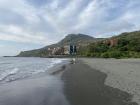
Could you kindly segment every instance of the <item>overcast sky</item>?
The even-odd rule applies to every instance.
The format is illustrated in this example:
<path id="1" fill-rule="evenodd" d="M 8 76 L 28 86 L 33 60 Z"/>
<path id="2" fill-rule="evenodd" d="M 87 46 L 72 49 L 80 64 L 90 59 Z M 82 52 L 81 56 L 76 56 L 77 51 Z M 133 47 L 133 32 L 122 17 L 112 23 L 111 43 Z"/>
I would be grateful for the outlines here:
<path id="1" fill-rule="evenodd" d="M 14 55 L 18 54 L 22 50 L 26 50 L 43 47 L 43 46 L 54 43 L 60 40 L 70 33 L 81 33 L 90 35 L 94 37 L 107 37 L 123 32 L 129 31 L 140 30 L 140 0 L 0 0 L 0 56 L 7 55 Z"/>

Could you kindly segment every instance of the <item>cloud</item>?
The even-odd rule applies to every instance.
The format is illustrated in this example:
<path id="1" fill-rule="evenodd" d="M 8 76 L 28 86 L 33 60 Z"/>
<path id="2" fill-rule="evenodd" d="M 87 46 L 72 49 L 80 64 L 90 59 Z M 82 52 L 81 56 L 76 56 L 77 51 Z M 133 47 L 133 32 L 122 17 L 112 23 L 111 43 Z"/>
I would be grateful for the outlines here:
<path id="1" fill-rule="evenodd" d="M 2 41 L 9 41 L 21 43 L 29 43 L 41 45 L 45 45 L 49 44 L 54 43 L 60 40 L 66 35 L 70 33 L 81 33 L 88 34 L 94 37 L 106 37 L 119 33 L 126 31 L 140 30 L 140 15 L 138 14 L 140 9 L 139 4 L 140 6 L 140 1 L 138 0 L 115 0 L 117 1 L 111 0 L 13 0 L 12 2 L 9 0 L 0 0 L 0 40 Z"/>
<path id="2" fill-rule="evenodd" d="M 0 31 L 1 29 L 0 36 L 0 40 L 12 41 L 16 42 L 29 43 L 35 43 L 39 44 L 42 43 L 43 44 L 44 42 L 44 46 L 46 43 L 47 45 L 46 38 L 39 33 L 37 34 L 39 35 L 35 35 L 34 33 L 34 36 L 29 34 L 29 33 L 24 30 L 21 28 L 17 26 L 11 25 L 7 26 L 0 26 Z"/>
<path id="3" fill-rule="evenodd" d="M 26 1 L 30 3 L 29 4 L 34 6 L 38 8 L 38 7 L 42 7 L 43 6 L 47 3 L 51 2 L 51 0 L 28 0 Z"/>

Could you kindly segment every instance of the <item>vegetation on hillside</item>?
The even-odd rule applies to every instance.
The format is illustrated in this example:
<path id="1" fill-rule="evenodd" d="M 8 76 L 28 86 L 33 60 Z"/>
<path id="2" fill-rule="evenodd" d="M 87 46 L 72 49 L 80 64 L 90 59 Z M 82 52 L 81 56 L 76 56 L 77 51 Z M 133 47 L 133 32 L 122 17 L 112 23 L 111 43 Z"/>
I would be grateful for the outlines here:
<path id="1" fill-rule="evenodd" d="M 92 57 L 110 58 L 140 58 L 140 31 L 135 31 L 137 32 L 125 33 L 124 33 L 118 36 L 114 37 L 113 38 L 116 39 L 118 40 L 117 45 L 113 46 L 108 45 L 108 43 L 105 43 L 105 40 L 109 40 L 113 39 L 112 38 L 101 41 L 94 43 L 92 43 L 87 47 L 83 50 L 82 47 L 80 52 L 79 50 L 79 55 L 83 56 Z"/>
<path id="2" fill-rule="evenodd" d="M 71 43 L 78 46 L 80 45 L 81 46 L 87 46 L 87 44 L 92 43 L 99 40 L 103 40 L 99 38 L 94 38 L 90 36 L 82 34 L 70 34 L 68 35 L 63 39 L 59 42 L 55 44 L 49 45 L 39 49 L 27 51 L 23 51 L 18 55 L 16 56 L 21 57 L 48 57 L 49 52 L 48 49 L 49 48 L 64 47 L 62 46 L 70 45 Z"/>
<path id="3" fill-rule="evenodd" d="M 48 56 L 48 51 L 44 49 L 36 49 L 38 50 L 25 51 L 20 52 L 19 56 L 18 54 L 17 57 L 48 57 L 47 54 Z"/>
<path id="4" fill-rule="evenodd" d="M 78 46 L 77 55 L 80 56 L 89 57 L 106 58 L 140 58 L 140 31 L 134 31 L 136 32 L 123 33 L 117 36 L 105 39 L 95 38 L 86 35 L 80 34 L 74 35 L 76 34 L 70 34 L 63 39 L 59 42 L 55 44 L 47 46 L 43 48 L 35 50 L 28 51 L 24 51 L 19 54 L 18 56 L 23 57 L 48 57 L 48 53 L 49 53 L 47 49 L 49 48 L 53 48 L 63 46 L 68 45 L 71 43 L 72 43 Z M 112 39 L 115 40 L 113 39 L 117 40 L 117 45 L 115 42 L 115 45 L 112 45 L 108 43 L 110 40 L 110 43 Z"/>

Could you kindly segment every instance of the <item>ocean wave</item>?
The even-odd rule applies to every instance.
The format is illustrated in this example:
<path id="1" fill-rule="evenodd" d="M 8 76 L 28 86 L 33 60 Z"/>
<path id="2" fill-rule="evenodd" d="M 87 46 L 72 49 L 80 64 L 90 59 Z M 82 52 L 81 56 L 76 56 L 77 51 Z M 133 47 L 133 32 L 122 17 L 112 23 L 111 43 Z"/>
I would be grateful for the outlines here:
<path id="1" fill-rule="evenodd" d="M 67 59 L 52 59 L 52 61 L 48 64 L 50 65 L 47 65 L 45 69 L 32 70 L 31 73 L 32 74 L 36 74 L 45 72 L 49 69 L 53 67 L 57 64 L 59 64 L 63 62 L 63 61 Z"/>
<path id="2" fill-rule="evenodd" d="M 8 62 L 12 63 L 10 65 L 4 65 L 0 67 L 0 82 L 2 83 L 9 82 L 25 78 L 30 77 L 30 76 L 45 72 L 49 69 L 65 61 L 66 60 L 68 59 L 62 59 L 52 58 L 50 59 L 46 58 L 48 59 L 35 58 L 21 59 L 23 58 L 18 59 L 20 58 L 16 58 L 16 59 L 13 60 L 15 61 L 11 61 L 11 59 L 7 59 L 9 60 L 5 61 L 5 64 Z M 20 61 L 22 62 L 19 62 Z"/>
<path id="3" fill-rule="evenodd" d="M 5 71 L 4 73 L 0 74 L 0 81 L 2 81 L 6 79 L 8 77 L 17 73 L 19 70 L 18 68 L 15 68 L 9 71 Z"/>

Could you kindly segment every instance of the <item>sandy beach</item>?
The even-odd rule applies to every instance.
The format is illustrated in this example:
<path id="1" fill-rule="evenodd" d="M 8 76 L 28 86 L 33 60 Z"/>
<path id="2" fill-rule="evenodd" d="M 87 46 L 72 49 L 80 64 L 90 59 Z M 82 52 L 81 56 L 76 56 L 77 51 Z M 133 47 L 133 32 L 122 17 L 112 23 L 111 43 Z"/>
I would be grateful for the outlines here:
<path id="1" fill-rule="evenodd" d="M 61 75 L 63 71 L 65 68 L 66 67 L 62 65 L 64 64 L 60 64 L 52 68 L 45 73 L 41 73 L 34 76 L 26 79 L 18 80 L 3 84 L 0 84 L 0 105 L 70 105 L 65 97 L 63 90 L 64 83 L 63 82 L 61 79 Z"/>
<path id="2" fill-rule="evenodd" d="M 105 83 L 108 87 L 109 86 L 119 89 L 128 93 L 132 95 L 133 97 L 132 101 L 135 102 L 136 102 L 140 105 L 140 59 L 103 59 L 87 58 L 85 59 L 81 59 L 82 61 L 94 69 L 95 69 L 104 73 L 107 74 L 107 79 L 106 77 Z"/>
<path id="3" fill-rule="evenodd" d="M 133 93 L 132 95 L 130 91 L 127 91 L 118 87 L 114 81 L 121 81 L 123 80 L 123 84 L 129 82 L 129 80 L 125 81 L 126 77 L 124 80 L 121 78 L 122 75 L 123 77 L 126 72 L 129 72 L 127 70 L 122 72 L 122 70 L 119 71 L 115 72 L 115 68 L 117 70 L 119 69 L 116 67 L 121 67 L 121 64 L 130 69 L 129 64 L 133 65 L 137 67 L 138 67 L 138 62 L 136 59 L 134 63 L 133 60 L 121 60 L 107 59 L 109 60 L 103 59 L 91 59 L 85 58 L 83 59 L 78 59 L 75 64 L 67 63 L 56 66 L 46 73 L 39 74 L 34 77 L 29 77 L 31 78 L 11 82 L 4 84 L 0 84 L 0 105 L 95 105 L 137 105 L 138 101 L 134 100 Z M 106 71 L 105 67 L 110 67 L 110 71 Z M 119 72 L 121 76 L 119 77 L 118 76 L 118 72 Z M 117 77 L 112 78 L 116 75 Z M 112 75 L 110 78 L 110 74 Z M 129 88 L 129 83 L 128 86 Z"/>
<path id="4" fill-rule="evenodd" d="M 96 70 L 96 68 L 91 67 L 91 64 L 88 65 L 80 61 L 79 61 L 75 64 L 69 65 L 63 74 L 62 78 L 63 78 L 65 85 L 65 94 L 71 105 L 109 105 L 137 105 L 137 103 L 131 101 L 132 97 L 132 96 L 126 92 L 125 91 L 121 91 L 120 89 L 109 86 L 105 84 L 105 81 L 107 77 L 107 74 L 98 70 Z M 84 60 L 85 60 L 85 59 L 81 59 Z M 88 62 L 88 59 L 86 59 L 87 60 Z"/>

